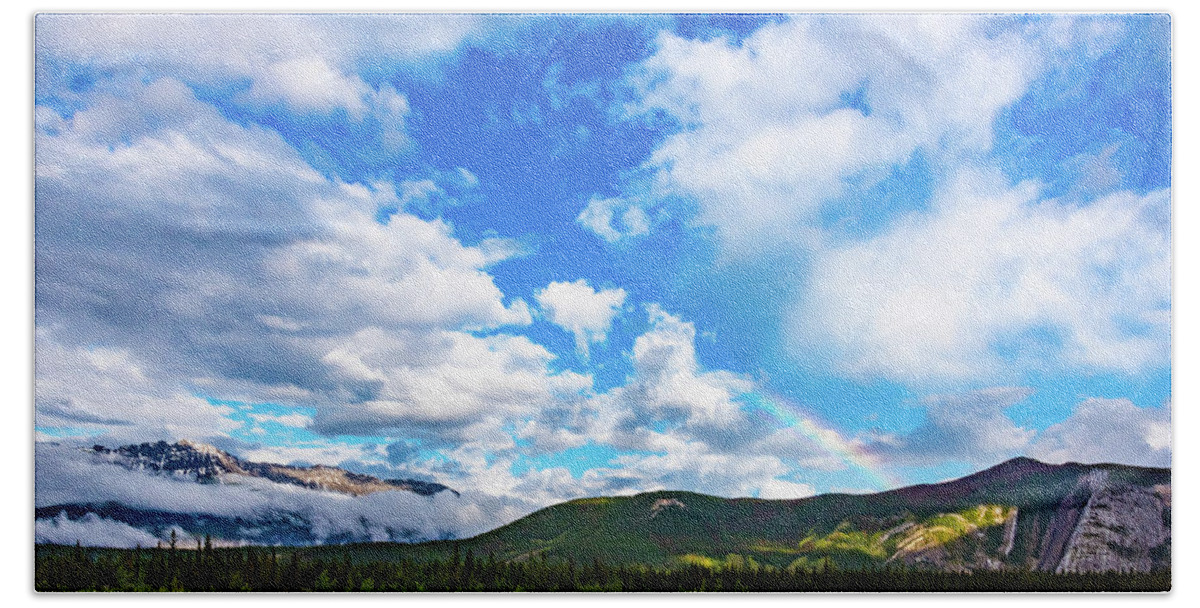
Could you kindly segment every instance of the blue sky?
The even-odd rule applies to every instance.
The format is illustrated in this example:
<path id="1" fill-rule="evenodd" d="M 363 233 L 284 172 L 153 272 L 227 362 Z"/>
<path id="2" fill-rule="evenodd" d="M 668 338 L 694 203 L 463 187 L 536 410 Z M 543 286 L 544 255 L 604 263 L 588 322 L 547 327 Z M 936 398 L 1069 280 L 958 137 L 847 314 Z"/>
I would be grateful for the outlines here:
<path id="1" fill-rule="evenodd" d="M 1170 20 L 1165 15 L 943 16 L 856 15 L 760 16 L 49 16 L 38 17 L 36 80 L 37 429 L 44 438 L 93 443 L 199 438 L 255 459 L 340 465 L 385 476 L 414 476 L 541 504 L 579 496 L 671 488 L 731 495 L 793 497 L 828 491 L 866 491 L 957 476 L 1022 453 L 1051 461 L 1110 461 L 1165 466 L 1171 461 L 1171 111 Z"/>

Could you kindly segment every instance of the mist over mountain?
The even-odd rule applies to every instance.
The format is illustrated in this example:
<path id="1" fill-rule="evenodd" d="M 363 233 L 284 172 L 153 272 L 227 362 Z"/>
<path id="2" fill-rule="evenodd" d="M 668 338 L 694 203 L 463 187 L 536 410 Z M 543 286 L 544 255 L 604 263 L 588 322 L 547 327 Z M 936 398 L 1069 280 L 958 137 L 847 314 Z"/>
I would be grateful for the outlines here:
<path id="1" fill-rule="evenodd" d="M 184 443 L 141 444 L 101 450 L 42 443 L 36 443 L 35 539 L 39 542 L 61 542 L 105 546 L 153 545 L 173 530 L 186 535 L 210 533 L 225 543 L 308 544 L 387 540 L 410 541 L 471 536 L 513 520 L 540 506 L 471 491 L 456 492 L 438 484 L 405 480 L 384 480 L 331 467 L 301 467 L 247 462 L 210 447 Z"/>

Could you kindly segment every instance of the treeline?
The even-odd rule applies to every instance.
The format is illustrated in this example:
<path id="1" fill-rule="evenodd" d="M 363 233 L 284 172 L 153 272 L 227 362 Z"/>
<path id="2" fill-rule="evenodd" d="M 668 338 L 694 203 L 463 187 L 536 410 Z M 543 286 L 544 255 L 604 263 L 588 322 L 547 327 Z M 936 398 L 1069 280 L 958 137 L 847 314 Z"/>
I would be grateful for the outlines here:
<path id="1" fill-rule="evenodd" d="M 812 591 L 879 592 L 889 591 L 956 592 L 1028 591 L 1169 591 L 1170 571 L 1147 574 L 1062 574 L 1020 571 L 961 574 L 894 568 L 848 571 L 839 570 L 826 563 L 812 569 L 784 569 L 768 567 L 712 569 L 697 565 L 666 569 L 608 565 L 598 562 L 585 565 L 536 558 L 520 561 L 498 561 L 493 555 L 480 558 L 470 553 L 439 561 L 394 560 L 357 563 L 345 556 L 335 559 L 314 557 L 302 549 L 278 549 L 267 547 L 213 548 L 209 542 L 195 550 L 167 549 L 105 549 L 48 545 L 35 547 L 35 588 L 39 591 L 124 591 L 128 592 L 203 591 L 279 592 L 283 591 L 348 592 L 625 591 L 762 591 L 767 592 Z"/>

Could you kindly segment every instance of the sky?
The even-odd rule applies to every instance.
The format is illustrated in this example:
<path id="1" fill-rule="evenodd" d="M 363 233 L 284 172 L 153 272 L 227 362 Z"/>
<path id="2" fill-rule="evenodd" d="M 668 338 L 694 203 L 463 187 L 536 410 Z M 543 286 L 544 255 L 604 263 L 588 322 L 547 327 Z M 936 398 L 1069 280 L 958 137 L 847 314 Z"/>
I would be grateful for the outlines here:
<path id="1" fill-rule="evenodd" d="M 414 477 L 468 490 L 504 517 L 570 498 L 665 489 L 782 499 L 833 491 L 866 492 L 960 476 L 1011 457 L 1166 466 L 1171 464 L 1171 21 L 1165 15 L 439 15 L 248 16 L 40 15 L 35 29 L 35 424 L 38 441 L 84 445 L 193 438 L 253 460 L 333 465 L 385 477 Z"/>

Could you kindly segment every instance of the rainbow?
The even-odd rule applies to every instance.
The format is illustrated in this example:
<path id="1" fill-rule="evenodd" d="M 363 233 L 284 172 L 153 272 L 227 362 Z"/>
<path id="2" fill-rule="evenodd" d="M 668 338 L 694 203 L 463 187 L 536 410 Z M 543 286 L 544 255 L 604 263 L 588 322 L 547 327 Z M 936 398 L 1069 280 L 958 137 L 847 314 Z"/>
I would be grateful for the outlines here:
<path id="1" fill-rule="evenodd" d="M 806 412 L 793 402 L 786 398 L 778 395 L 758 391 L 741 394 L 741 399 L 752 407 L 767 412 L 783 423 L 784 427 L 795 431 L 819 445 L 825 451 L 859 472 L 880 490 L 885 490 L 897 487 L 902 484 L 882 467 L 875 456 L 864 449 L 861 444 L 848 440 L 829 425 L 821 424 L 813 414 Z"/>

